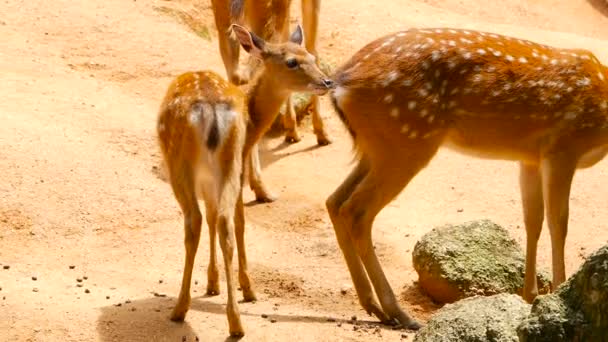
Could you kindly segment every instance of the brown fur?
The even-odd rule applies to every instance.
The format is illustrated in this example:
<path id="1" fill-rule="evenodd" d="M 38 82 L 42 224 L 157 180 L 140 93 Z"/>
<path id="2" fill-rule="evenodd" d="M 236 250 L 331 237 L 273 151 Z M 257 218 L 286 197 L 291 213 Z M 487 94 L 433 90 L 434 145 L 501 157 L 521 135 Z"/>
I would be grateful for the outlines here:
<path id="1" fill-rule="evenodd" d="M 190 304 L 190 287 L 193 265 L 200 236 L 202 217 L 198 202 L 199 195 L 204 201 L 210 239 L 210 257 L 208 271 L 207 295 L 219 294 L 219 277 L 216 260 L 215 239 L 217 230 L 224 259 L 228 292 L 227 314 L 230 334 L 234 336 L 244 335 L 235 295 L 235 287 L 232 278 L 232 257 L 236 237 L 239 265 L 239 281 L 245 301 L 256 300 L 248 273 L 244 237 L 244 215 L 242 188 L 245 161 L 250 160 L 250 182 L 259 200 L 272 200 L 272 195 L 268 193 L 262 181 L 256 148 L 257 142 L 273 121 L 290 91 L 315 91 L 325 94 L 330 84 L 314 62 L 314 58 L 300 45 L 301 29 L 297 29 L 292 38 L 293 42 L 278 44 L 266 43 L 242 27 L 234 26 L 241 44 L 253 55 L 262 59 L 264 67 L 254 79 L 247 93 L 210 71 L 190 72 L 180 75 L 170 85 L 161 106 L 157 124 L 159 142 L 169 173 L 171 186 L 184 215 L 186 257 L 180 294 L 170 319 L 178 321 L 184 319 Z M 287 68 L 286 60 L 295 58 L 299 63 L 298 68 Z"/>
<path id="2" fill-rule="evenodd" d="M 212 4 L 216 26 L 219 33 L 218 38 L 220 51 L 229 81 L 238 84 L 243 84 L 248 82 L 251 76 L 260 63 L 254 59 L 249 61 L 249 67 L 239 69 L 239 46 L 236 39 L 228 29 L 232 23 L 246 23 L 254 33 L 266 41 L 275 43 L 287 41 L 289 37 L 289 25 L 291 0 L 213 0 Z M 306 49 L 316 57 L 318 57 L 316 46 L 320 4 L 320 0 L 302 0 L 301 5 Z M 313 127 L 319 145 L 328 145 L 331 141 L 319 112 L 319 98 L 314 94 L 311 99 L 311 107 Z M 301 140 L 296 128 L 296 115 L 291 98 L 288 96 L 286 106 L 287 110 L 283 118 L 283 125 L 286 131 L 284 139 L 288 142 L 297 142 Z M 243 8 L 239 15 L 235 15 L 235 11 L 230 11 L 231 7 Z"/>
<path id="3" fill-rule="evenodd" d="M 545 212 L 551 235 L 553 258 L 553 287 L 565 281 L 564 246 L 566 237 L 570 186 L 576 169 L 593 165 L 608 153 L 608 73 L 591 52 L 583 50 L 558 49 L 519 39 L 480 32 L 443 28 L 402 31 L 373 41 L 356 53 L 335 74 L 336 89 L 331 96 L 334 104 L 353 136 L 359 162 L 350 175 L 327 200 L 327 207 L 362 306 L 384 322 L 395 322 L 413 328 L 420 326 L 399 305 L 376 256 L 371 239 L 372 224 L 376 215 L 406 187 L 410 180 L 428 164 L 440 146 L 448 146 L 478 157 L 518 161 L 521 165 L 521 188 L 527 237 L 526 269 L 524 298 L 530 302 L 537 294 L 536 271 L 536 250 Z"/>

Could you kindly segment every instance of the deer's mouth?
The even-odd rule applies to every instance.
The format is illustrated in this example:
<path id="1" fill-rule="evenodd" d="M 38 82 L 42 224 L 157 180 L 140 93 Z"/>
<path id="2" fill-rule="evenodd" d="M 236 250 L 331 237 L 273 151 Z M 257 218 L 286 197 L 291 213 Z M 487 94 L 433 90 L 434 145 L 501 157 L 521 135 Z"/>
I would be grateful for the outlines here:
<path id="1" fill-rule="evenodd" d="M 309 84 L 307 88 L 308 88 L 308 92 L 309 91 L 315 95 L 320 95 L 318 96 L 324 95 L 332 88 L 329 88 L 325 85 Z"/>

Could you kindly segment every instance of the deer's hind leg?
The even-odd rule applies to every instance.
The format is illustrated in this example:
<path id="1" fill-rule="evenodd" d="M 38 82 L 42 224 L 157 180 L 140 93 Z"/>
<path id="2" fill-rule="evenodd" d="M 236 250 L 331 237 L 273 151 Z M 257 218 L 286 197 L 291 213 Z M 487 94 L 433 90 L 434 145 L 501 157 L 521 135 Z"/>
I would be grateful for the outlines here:
<path id="1" fill-rule="evenodd" d="M 377 214 L 391 201 L 399 194 L 410 181 L 428 162 L 435 154 L 439 144 L 439 140 L 431 139 L 421 140 L 398 152 L 399 158 L 395 160 L 392 156 L 383 156 L 380 152 L 371 159 L 370 170 L 357 185 L 340 209 L 339 214 L 347 226 L 357 254 L 361 260 L 370 279 L 384 312 L 392 322 L 410 329 L 416 329 L 421 326 L 400 307 L 393 291 L 384 273 L 374 249 L 372 238 L 372 225 Z"/>
<path id="2" fill-rule="evenodd" d="M 205 194 L 205 212 L 209 233 L 209 251 L 210 255 L 207 273 L 207 283 L 206 294 L 210 296 L 218 295 L 220 293 L 219 284 L 219 275 L 216 256 L 216 227 L 217 207 L 216 203 L 212 200 L 212 196 L 208 194 Z"/>
<path id="3" fill-rule="evenodd" d="M 321 0 L 303 0 L 301 4 L 303 23 L 303 28 L 305 36 L 305 46 L 307 50 L 317 58 L 317 65 L 321 66 L 318 58 L 317 45 L 317 39 L 318 25 L 320 13 Z M 327 132 L 322 118 L 320 114 L 320 106 L 319 97 L 316 95 L 312 95 L 311 99 L 312 105 L 312 117 L 313 129 L 316 136 L 318 145 L 327 145 L 331 143 L 331 140 Z"/>
<path id="4" fill-rule="evenodd" d="M 523 298 L 527 301 L 531 303 L 538 294 L 538 290 L 536 274 L 536 264 L 538 240 L 541 234 L 544 215 L 544 210 L 541 177 L 539 166 L 521 163 L 520 168 L 520 185 L 524 217 L 524 222 L 526 229 L 526 260 Z"/>
<path id="5" fill-rule="evenodd" d="M 244 236 L 245 232 L 245 221 L 243 199 L 241 190 L 240 192 L 237 203 L 235 219 L 236 231 L 235 230 L 237 247 L 239 270 L 239 283 L 242 290 L 244 301 L 249 302 L 256 300 L 256 296 L 252 286 L 248 270 L 246 248 Z"/>
<path id="6" fill-rule="evenodd" d="M 235 241 L 235 220 L 237 213 L 237 207 L 242 187 L 241 177 L 242 165 L 240 157 L 240 153 L 235 153 L 232 160 L 223 166 L 221 171 L 222 177 L 216 185 L 218 190 L 217 203 L 216 230 L 219 237 L 219 241 L 223 256 L 225 269 L 225 275 L 227 286 L 228 301 L 226 310 L 229 325 L 229 329 L 231 336 L 244 336 L 244 331 L 241 324 L 239 311 L 236 298 L 236 289 L 234 281 L 234 275 L 232 262 L 233 260 Z"/>
<path id="7" fill-rule="evenodd" d="M 199 242 L 202 222 L 202 217 L 198 203 L 194 185 L 195 179 L 193 166 L 184 159 L 175 163 L 168 163 L 170 176 L 171 185 L 175 196 L 181 207 L 184 217 L 184 226 L 185 262 L 181 287 L 177 303 L 172 312 L 171 316 L 171 320 L 178 321 L 183 321 L 191 303 L 190 291 L 191 281 L 194 262 Z"/>
<path id="8" fill-rule="evenodd" d="M 358 163 L 354 169 L 338 188 L 330 195 L 326 201 L 326 205 L 336 236 L 339 245 L 344 257 L 360 303 L 366 312 L 371 315 L 375 315 L 378 319 L 385 323 L 390 323 L 387 315 L 383 312 L 374 295 L 368 276 L 354 247 L 347 223 L 339 213 L 342 206 L 352 193 L 364 177 L 368 174 L 370 167 L 369 162 L 364 156 Z"/>
<path id="9" fill-rule="evenodd" d="M 215 22 L 218 33 L 218 40 L 220 53 L 225 67 L 228 79 L 233 83 L 237 85 L 243 84 L 248 82 L 248 76 L 246 72 L 239 67 L 240 45 L 230 30 L 231 24 L 242 22 L 242 14 L 236 13 L 239 17 L 233 17 L 231 6 L 231 1 L 227 0 L 212 0 L 212 4 Z"/>

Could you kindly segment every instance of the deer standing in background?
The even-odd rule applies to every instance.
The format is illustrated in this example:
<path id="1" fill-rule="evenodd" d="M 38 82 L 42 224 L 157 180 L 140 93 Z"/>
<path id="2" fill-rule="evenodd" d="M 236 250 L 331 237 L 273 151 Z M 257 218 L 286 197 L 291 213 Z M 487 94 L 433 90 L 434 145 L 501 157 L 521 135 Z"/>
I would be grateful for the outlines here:
<path id="1" fill-rule="evenodd" d="M 228 78 L 231 82 L 238 85 L 248 82 L 251 73 L 255 66 L 250 64 L 250 68 L 239 68 L 239 43 L 229 30 L 230 25 L 234 23 L 246 23 L 254 33 L 266 41 L 275 43 L 289 39 L 289 25 L 291 0 L 212 0 L 212 4 L 216 26 L 218 33 L 219 48 Z M 318 59 L 318 54 L 316 48 L 320 0 L 301 0 L 301 8 L 305 38 L 305 48 Z M 331 142 L 319 112 L 319 96 L 313 95 L 311 99 L 313 128 L 319 145 L 327 145 Z M 282 121 L 286 131 L 285 140 L 289 142 L 297 142 L 301 140 L 296 128 L 296 114 L 290 97 L 287 97 L 286 111 Z"/>
<path id="2" fill-rule="evenodd" d="M 369 43 L 337 70 L 333 78 L 337 88 L 331 93 L 332 104 L 352 135 L 358 156 L 358 165 L 327 200 L 326 205 L 360 301 L 365 310 L 384 322 L 397 323 L 409 328 L 418 328 L 419 324 L 401 309 L 377 258 L 371 236 L 373 221 L 377 214 L 406 187 L 410 180 L 428 164 L 440 146 L 449 146 L 478 157 L 518 161 L 521 165 L 520 180 L 524 219 L 527 237 L 525 281 L 523 296 L 529 302 L 537 295 L 536 270 L 537 243 L 545 215 L 551 235 L 553 289 L 565 281 L 564 249 L 567 231 L 571 182 L 576 169 L 590 167 L 602 159 L 608 152 L 608 71 L 590 51 L 553 48 L 524 40 L 488 33 L 456 29 L 441 28 L 437 29 L 413 29 L 392 34 Z M 375 300 L 372 285 L 380 303 Z"/>
<path id="3" fill-rule="evenodd" d="M 235 234 L 239 265 L 239 281 L 245 301 L 252 301 L 256 298 L 248 275 L 244 236 L 244 212 L 242 194 L 244 164 L 253 147 L 275 119 L 281 105 L 292 91 L 311 92 L 321 95 L 327 92 L 332 84 L 316 65 L 315 58 L 302 47 L 303 35 L 301 27 L 297 27 L 288 42 L 277 44 L 268 43 L 243 27 L 234 25 L 233 29 L 239 42 L 248 53 L 262 62 L 263 66 L 256 77 L 251 81 L 250 88 L 246 94 L 237 87 L 211 71 L 191 72 L 180 75 L 171 83 L 162 104 L 157 124 L 157 131 L 164 160 L 168 167 L 171 186 L 184 215 L 185 245 L 186 255 L 181 289 L 177 303 L 171 315 L 171 320 L 180 321 L 184 319 L 190 304 L 190 289 L 193 265 L 200 237 L 202 218 L 198 203 L 199 193 L 204 201 L 206 218 L 209 227 L 210 253 L 208 272 L 207 295 L 219 294 L 219 278 L 216 257 L 216 230 L 219 234 L 219 242 L 223 253 L 228 291 L 227 313 L 230 335 L 240 336 L 244 334 L 235 296 L 235 286 L 233 281 L 232 262 Z M 254 185 L 259 189 L 264 189 L 262 183 Z"/>

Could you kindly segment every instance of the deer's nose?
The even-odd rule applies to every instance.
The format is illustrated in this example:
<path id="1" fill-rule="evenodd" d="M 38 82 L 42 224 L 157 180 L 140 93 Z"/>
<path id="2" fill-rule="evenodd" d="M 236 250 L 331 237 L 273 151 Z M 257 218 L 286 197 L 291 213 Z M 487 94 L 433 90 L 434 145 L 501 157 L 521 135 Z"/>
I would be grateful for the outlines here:
<path id="1" fill-rule="evenodd" d="M 323 83 L 326 88 L 330 89 L 334 87 L 334 82 L 330 79 L 323 79 Z"/>

